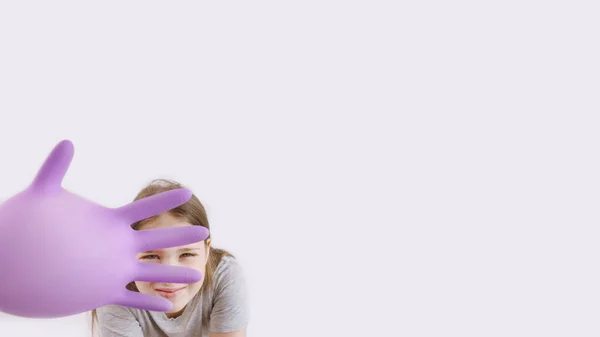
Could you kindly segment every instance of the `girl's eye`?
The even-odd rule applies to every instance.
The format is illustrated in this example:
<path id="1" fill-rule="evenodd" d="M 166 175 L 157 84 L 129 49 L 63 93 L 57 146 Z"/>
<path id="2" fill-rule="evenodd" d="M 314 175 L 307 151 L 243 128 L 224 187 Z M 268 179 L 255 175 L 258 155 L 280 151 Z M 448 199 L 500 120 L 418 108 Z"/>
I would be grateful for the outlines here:
<path id="1" fill-rule="evenodd" d="M 185 253 L 181 255 L 183 256 L 181 257 L 192 257 L 197 255 L 195 254 L 189 253 Z"/>
<path id="2" fill-rule="evenodd" d="M 152 255 L 146 255 L 141 257 L 141 259 L 146 260 L 151 260 L 158 259 L 159 257 L 159 256 L 155 254 L 150 254 Z M 196 256 L 196 254 L 190 253 L 184 253 L 180 256 L 183 257 L 192 257 Z"/>

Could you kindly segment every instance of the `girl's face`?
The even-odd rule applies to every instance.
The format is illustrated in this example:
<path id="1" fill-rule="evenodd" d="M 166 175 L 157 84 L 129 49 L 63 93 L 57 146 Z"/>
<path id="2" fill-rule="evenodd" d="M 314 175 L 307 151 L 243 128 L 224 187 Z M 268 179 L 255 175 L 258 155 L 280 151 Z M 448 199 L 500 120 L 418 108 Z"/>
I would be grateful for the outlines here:
<path id="1" fill-rule="evenodd" d="M 156 263 L 186 267 L 196 269 L 204 274 L 206 264 L 208 257 L 208 249 L 210 242 L 202 241 L 184 246 L 174 247 L 140 253 L 136 256 L 141 262 Z M 142 293 L 151 295 L 160 296 L 167 299 L 173 303 L 173 309 L 166 313 L 167 317 L 176 317 L 180 315 L 189 301 L 197 294 L 204 280 L 203 277 L 200 281 L 192 284 L 187 284 L 144 282 L 135 282 L 138 290 Z M 142 230 L 155 229 L 168 227 L 187 226 L 192 226 L 184 220 L 179 219 L 168 213 L 163 213 L 158 218 L 151 222 L 145 224 L 138 229 Z"/>

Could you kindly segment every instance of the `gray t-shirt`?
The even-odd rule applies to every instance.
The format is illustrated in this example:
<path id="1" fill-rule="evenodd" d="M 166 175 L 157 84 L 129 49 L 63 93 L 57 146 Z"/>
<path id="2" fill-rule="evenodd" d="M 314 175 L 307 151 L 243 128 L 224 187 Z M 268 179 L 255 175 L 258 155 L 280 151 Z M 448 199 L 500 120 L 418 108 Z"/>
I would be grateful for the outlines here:
<path id="1" fill-rule="evenodd" d="M 189 302 L 181 316 L 174 318 L 167 318 L 163 312 L 158 312 L 142 310 L 115 305 L 109 305 L 98 308 L 98 326 L 99 336 L 106 337 L 208 337 L 210 332 L 216 332 L 221 333 L 237 331 L 246 327 L 249 319 L 249 311 L 247 291 L 243 271 L 236 259 L 230 256 L 224 256 L 215 270 L 213 281 L 214 286 L 211 291 L 201 291 Z"/>

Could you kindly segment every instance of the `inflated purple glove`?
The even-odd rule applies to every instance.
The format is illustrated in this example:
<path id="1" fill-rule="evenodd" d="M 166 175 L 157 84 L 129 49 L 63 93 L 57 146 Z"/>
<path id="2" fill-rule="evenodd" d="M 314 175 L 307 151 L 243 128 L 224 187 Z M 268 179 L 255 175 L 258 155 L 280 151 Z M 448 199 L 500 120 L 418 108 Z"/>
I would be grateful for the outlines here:
<path id="1" fill-rule="evenodd" d="M 182 267 L 140 262 L 136 258 L 136 254 L 144 251 L 184 245 L 204 240 L 208 235 L 207 229 L 200 226 L 190 226 L 137 231 L 131 228 L 130 223 L 167 211 L 188 201 L 192 193 L 186 189 L 172 190 L 148 197 L 117 208 L 108 208 L 85 199 L 62 188 L 62 181 L 72 160 L 74 150 L 71 141 L 64 140 L 54 148 L 30 185 L 25 189 L 0 205 L 0 311 L 17 316 L 37 318 L 49 318 L 67 316 L 85 312 L 109 304 L 116 304 L 134 308 L 157 311 L 169 311 L 173 304 L 165 298 L 129 291 L 124 286 L 133 281 L 176 283 L 195 283 L 204 276 L 196 270 Z"/>

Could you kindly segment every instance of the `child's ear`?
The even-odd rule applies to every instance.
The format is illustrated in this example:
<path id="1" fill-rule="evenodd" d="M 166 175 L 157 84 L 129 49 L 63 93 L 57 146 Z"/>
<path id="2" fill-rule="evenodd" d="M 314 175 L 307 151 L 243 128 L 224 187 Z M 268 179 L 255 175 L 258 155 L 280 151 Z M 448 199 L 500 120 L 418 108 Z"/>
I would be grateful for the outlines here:
<path id="1" fill-rule="evenodd" d="M 205 241 L 206 256 L 207 260 L 208 260 L 210 252 L 211 239 L 209 238 L 208 237 Z"/>

